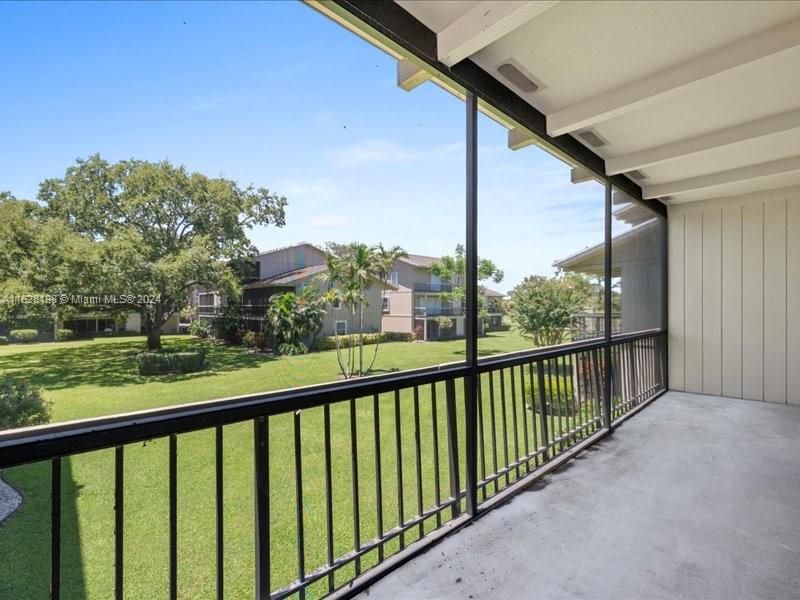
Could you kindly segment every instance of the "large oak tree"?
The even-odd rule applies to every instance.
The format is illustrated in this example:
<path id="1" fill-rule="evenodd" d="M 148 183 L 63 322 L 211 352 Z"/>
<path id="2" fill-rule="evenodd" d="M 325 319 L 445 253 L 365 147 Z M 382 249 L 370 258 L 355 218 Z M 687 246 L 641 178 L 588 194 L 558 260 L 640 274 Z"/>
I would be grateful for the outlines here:
<path id="1" fill-rule="evenodd" d="M 75 313 L 76 308 L 60 301 L 56 303 L 44 302 L 45 298 L 60 299 L 62 295 L 85 289 L 87 282 L 97 278 L 100 272 L 97 247 L 88 236 L 78 234 L 65 222 L 49 217 L 39 204 L 17 199 L 7 192 L 0 192 L 0 322 L 12 325 L 18 318 L 39 319 L 52 319 L 54 323 Z"/>
<path id="2" fill-rule="evenodd" d="M 63 178 L 46 180 L 41 184 L 38 198 L 48 218 L 57 220 L 96 244 L 102 270 L 88 294 L 109 294 L 122 298 L 130 296 L 127 306 L 140 312 L 149 350 L 161 348 L 161 326 L 187 303 L 194 285 L 214 286 L 236 295 L 237 278 L 227 263 L 251 256 L 255 251 L 246 233 L 254 226 L 284 226 L 286 199 L 264 188 L 242 187 L 226 178 L 212 178 L 166 161 L 155 163 L 130 159 L 112 164 L 96 154 L 68 168 Z"/>

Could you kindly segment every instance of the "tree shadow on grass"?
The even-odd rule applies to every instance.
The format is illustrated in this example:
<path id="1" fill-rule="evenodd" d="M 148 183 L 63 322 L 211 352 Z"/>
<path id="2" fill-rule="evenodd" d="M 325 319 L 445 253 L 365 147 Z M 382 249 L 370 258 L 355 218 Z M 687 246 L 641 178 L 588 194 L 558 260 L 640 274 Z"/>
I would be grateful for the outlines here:
<path id="1" fill-rule="evenodd" d="M 141 340 L 120 342 L 91 344 L 76 346 L 50 347 L 40 352 L 13 353 L 0 356 L 0 372 L 28 380 L 34 385 L 50 390 L 64 389 L 88 385 L 108 387 L 147 383 L 155 381 L 166 382 L 199 379 L 234 370 L 256 368 L 269 361 L 275 360 L 275 357 L 248 353 L 241 348 L 218 345 L 193 338 L 164 339 L 164 348 L 171 350 L 187 350 L 202 345 L 208 349 L 207 359 L 208 369 L 198 373 L 143 377 L 137 374 L 136 355 L 144 349 Z"/>
<path id="2" fill-rule="evenodd" d="M 4 478 L 23 495 L 22 505 L 0 527 L 0 547 L 4 548 L 3 558 L 0 562 L 0 598 L 49 598 L 51 511 L 50 491 L 51 467 L 48 460 L 4 470 Z M 86 588 L 77 504 L 80 487 L 74 482 L 70 457 L 62 461 L 61 516 L 61 597 L 79 600 L 86 598 Z"/>

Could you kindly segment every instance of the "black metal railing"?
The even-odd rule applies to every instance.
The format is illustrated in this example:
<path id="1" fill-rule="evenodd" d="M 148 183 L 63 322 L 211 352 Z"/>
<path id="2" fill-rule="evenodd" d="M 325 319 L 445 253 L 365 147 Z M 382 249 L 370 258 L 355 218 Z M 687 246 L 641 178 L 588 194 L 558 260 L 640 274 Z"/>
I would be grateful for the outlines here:
<path id="1" fill-rule="evenodd" d="M 205 531 L 214 544 L 216 597 L 225 597 L 226 540 L 230 540 L 228 513 L 235 508 L 227 505 L 226 453 L 252 456 L 255 564 L 251 575 L 258 599 L 349 594 L 407 556 L 480 515 L 507 494 L 512 493 L 601 436 L 608 421 L 603 414 L 603 378 L 611 376 L 611 417 L 619 420 L 664 389 L 665 334 L 649 332 L 615 338 L 609 346 L 600 341 L 484 358 L 473 368 L 459 364 L 284 391 L 0 433 L 0 469 L 44 460 L 51 461 L 50 542 L 52 599 L 61 597 L 62 463 L 77 454 L 115 448 L 108 493 L 113 500 L 113 558 L 108 559 L 117 598 L 121 599 L 132 582 L 124 567 L 136 547 L 126 540 L 125 474 L 162 440 L 167 440 L 165 469 L 168 481 L 166 498 L 150 500 L 168 503 L 165 526 L 169 549 L 168 590 L 176 598 L 181 543 L 195 543 L 179 539 L 180 451 L 186 434 L 203 430 L 213 433 L 212 451 L 205 455 L 214 511 L 208 523 L 195 523 L 192 531 Z M 468 387 L 477 380 L 477 421 L 467 420 Z M 192 472 L 203 472 L 203 457 L 192 455 Z M 477 510 L 468 513 L 468 495 L 478 500 Z M 181 515 L 183 521 L 201 520 L 200 514 Z M 126 449 L 151 439 L 145 448 Z M 610 355 L 610 370 L 603 362 Z"/>
<path id="2" fill-rule="evenodd" d="M 236 306 L 240 317 L 244 319 L 255 320 L 260 320 L 264 319 L 269 304 L 242 304 Z M 217 305 L 219 306 L 198 306 L 198 316 L 202 318 L 212 318 L 223 314 L 227 310 L 225 306 Z"/>
<path id="3" fill-rule="evenodd" d="M 569 332 L 571 341 L 579 341 L 593 339 L 604 336 L 604 317 L 602 313 L 589 313 L 572 316 Z M 616 335 L 622 333 L 622 321 L 620 313 L 613 313 L 611 317 L 611 334 Z"/>
<path id="4" fill-rule="evenodd" d="M 665 388 L 667 363 L 665 334 L 645 337 L 631 337 L 612 342 L 611 351 L 611 414 L 614 421 L 618 420 Z"/>
<path id="5" fill-rule="evenodd" d="M 420 317 L 458 316 L 464 316 L 464 308 L 458 307 L 415 307 L 415 316 Z"/>
<path id="6" fill-rule="evenodd" d="M 416 282 L 414 285 L 414 291 L 419 292 L 435 293 L 448 292 L 452 292 L 454 287 L 452 283 L 438 283 Z"/>

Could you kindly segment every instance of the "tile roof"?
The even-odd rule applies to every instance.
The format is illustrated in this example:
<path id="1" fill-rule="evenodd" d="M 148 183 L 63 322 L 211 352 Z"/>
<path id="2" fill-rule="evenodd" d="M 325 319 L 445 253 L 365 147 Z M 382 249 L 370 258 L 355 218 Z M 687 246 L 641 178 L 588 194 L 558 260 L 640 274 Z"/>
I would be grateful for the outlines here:
<path id="1" fill-rule="evenodd" d="M 400 258 L 401 261 L 420 267 L 425 268 L 429 268 L 435 263 L 439 261 L 442 257 L 435 257 L 423 255 L 414 254 L 410 254 L 406 257 Z"/>
<path id="2" fill-rule="evenodd" d="M 327 270 L 327 265 L 313 265 L 278 274 L 271 277 L 250 283 L 243 286 L 244 289 L 258 289 L 272 286 L 291 285 L 299 280 L 321 273 Z"/>

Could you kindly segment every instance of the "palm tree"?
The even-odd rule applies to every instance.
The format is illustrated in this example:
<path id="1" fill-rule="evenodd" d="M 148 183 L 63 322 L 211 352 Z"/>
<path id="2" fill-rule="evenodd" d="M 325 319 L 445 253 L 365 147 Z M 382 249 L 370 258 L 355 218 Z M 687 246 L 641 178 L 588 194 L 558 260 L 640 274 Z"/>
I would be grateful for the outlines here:
<path id="1" fill-rule="evenodd" d="M 398 259 L 408 257 L 408 253 L 404 249 L 397 245 L 387 249 L 380 243 L 373 247 L 375 258 L 376 278 L 382 283 L 381 298 L 381 305 L 386 296 L 386 291 L 387 287 L 385 284 L 388 280 L 392 268 Z M 367 373 L 371 371 L 374 365 L 377 355 L 380 342 L 380 334 L 376 341 L 373 356 L 367 369 Z M 379 333 L 383 334 L 381 318 Z"/>
<path id="2" fill-rule="evenodd" d="M 324 307 L 325 301 L 312 286 L 304 286 L 296 293 L 291 291 L 273 295 L 270 299 L 266 315 L 269 328 L 272 332 L 275 342 L 275 349 L 277 353 L 297 353 L 306 351 L 304 342 L 317 333 L 322 327 L 322 323 L 325 312 Z"/>
<path id="3" fill-rule="evenodd" d="M 366 293 L 377 280 L 383 288 L 382 297 L 385 292 L 385 282 L 390 268 L 396 259 L 407 254 L 397 246 L 387 250 L 381 245 L 369 246 L 359 241 L 344 245 L 329 244 L 327 255 L 327 272 L 325 276 L 330 287 L 331 297 L 345 303 L 353 315 L 358 316 L 358 377 L 367 374 L 373 367 L 377 353 L 377 345 L 370 365 L 365 369 L 364 365 L 363 336 L 364 312 L 368 304 Z M 338 362 L 345 378 L 352 378 L 356 373 L 353 343 L 348 344 L 348 361 L 342 361 L 338 333 L 335 333 Z M 329 306 L 335 305 L 330 301 Z"/>

